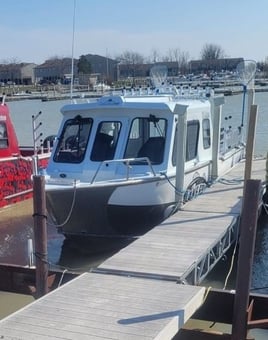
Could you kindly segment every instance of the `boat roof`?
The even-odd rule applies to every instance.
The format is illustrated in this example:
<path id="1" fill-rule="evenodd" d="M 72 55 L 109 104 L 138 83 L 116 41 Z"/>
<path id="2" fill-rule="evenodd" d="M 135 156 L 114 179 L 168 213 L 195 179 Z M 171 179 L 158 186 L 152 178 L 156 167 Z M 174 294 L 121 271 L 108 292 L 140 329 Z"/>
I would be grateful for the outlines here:
<path id="1" fill-rule="evenodd" d="M 77 112 L 81 113 L 94 110 L 117 109 L 125 109 L 154 110 L 165 110 L 173 113 L 178 112 L 177 106 L 185 106 L 194 108 L 201 107 L 210 107 L 210 103 L 209 98 L 203 95 L 201 96 L 191 95 L 193 96 L 180 95 L 172 93 L 136 94 L 128 94 L 122 95 L 114 94 L 108 95 L 83 103 L 76 103 L 68 104 L 62 107 L 61 111 L 64 115 L 70 113 Z"/>

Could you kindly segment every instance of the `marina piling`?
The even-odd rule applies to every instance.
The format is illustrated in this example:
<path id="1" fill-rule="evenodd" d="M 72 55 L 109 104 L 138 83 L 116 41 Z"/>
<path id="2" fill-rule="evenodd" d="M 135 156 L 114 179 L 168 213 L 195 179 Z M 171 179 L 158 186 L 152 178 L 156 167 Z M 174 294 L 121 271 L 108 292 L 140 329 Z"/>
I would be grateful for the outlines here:
<path id="1" fill-rule="evenodd" d="M 247 338 L 247 324 L 249 317 L 247 312 L 249 304 L 249 295 L 251 282 L 252 268 L 254 253 L 257 225 L 259 200 L 261 189 L 261 180 L 247 180 L 245 187 L 244 201 L 241 219 L 240 230 L 240 247 L 238 259 L 238 266 L 236 288 L 236 294 L 234 304 L 232 334 L 231 340 L 239 340 Z"/>
<path id="2" fill-rule="evenodd" d="M 256 105 L 252 105 L 250 111 L 249 121 L 248 128 L 247 136 L 246 155 L 245 174 L 244 173 L 245 181 L 246 181 L 251 178 L 252 162 L 254 150 L 255 137 L 256 133 L 256 124 L 257 118 L 258 106 Z"/>
<path id="3" fill-rule="evenodd" d="M 33 176 L 33 189 L 34 193 L 33 202 L 34 234 L 35 251 L 36 273 L 36 295 L 38 298 L 48 293 L 48 280 L 47 241 L 46 214 L 45 194 L 44 185 L 44 176 Z"/>

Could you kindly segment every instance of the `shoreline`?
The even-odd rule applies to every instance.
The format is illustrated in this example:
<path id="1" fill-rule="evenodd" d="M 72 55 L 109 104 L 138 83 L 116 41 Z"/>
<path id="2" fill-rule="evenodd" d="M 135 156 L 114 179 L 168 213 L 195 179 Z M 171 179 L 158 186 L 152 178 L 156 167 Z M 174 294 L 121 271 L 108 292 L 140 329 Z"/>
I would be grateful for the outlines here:
<path id="1" fill-rule="evenodd" d="M 59 90 L 50 88 L 43 90 L 44 89 L 31 91 L 27 90 L 27 86 L 17 87 L 21 90 L 16 93 L 14 87 L 13 89 L 9 88 L 5 92 L 5 87 L 1 95 L 6 94 L 6 102 L 24 100 L 34 100 L 49 101 L 69 99 L 71 98 L 70 88 L 63 87 Z M 228 83 L 219 85 L 215 83 L 199 83 L 195 81 L 190 82 L 192 83 L 187 82 L 178 84 L 176 88 L 182 87 L 195 89 L 199 87 L 202 88 L 211 88 L 216 95 L 222 94 L 226 96 L 236 95 L 243 93 L 243 86 L 236 83 Z M 72 99 L 84 99 L 97 98 L 115 91 L 121 91 L 125 88 L 111 88 L 110 90 L 102 91 L 98 91 L 88 90 L 88 88 L 78 87 L 72 94 Z M 268 83 L 256 84 L 254 89 L 255 93 L 262 92 L 268 92 Z M 127 89 L 132 90 L 129 86 Z M 13 93 L 10 93 L 12 89 Z"/>

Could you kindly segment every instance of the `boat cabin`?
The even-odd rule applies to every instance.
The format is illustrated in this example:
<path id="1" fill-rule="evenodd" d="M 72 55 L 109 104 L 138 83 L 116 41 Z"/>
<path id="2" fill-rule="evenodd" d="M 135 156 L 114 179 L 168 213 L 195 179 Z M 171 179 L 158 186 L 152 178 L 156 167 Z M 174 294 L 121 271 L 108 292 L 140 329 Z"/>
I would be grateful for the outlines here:
<path id="1" fill-rule="evenodd" d="M 212 136 L 211 105 L 208 99 L 198 100 L 185 99 L 180 101 L 171 101 L 170 95 L 141 97 L 135 96 L 107 96 L 90 103 L 66 105 L 62 108 L 63 120 L 53 154 L 47 170 L 51 177 L 78 179 L 87 182 L 108 180 L 116 178 L 120 179 L 126 176 L 126 168 L 123 160 L 128 160 L 131 164 L 128 175 L 136 175 L 144 172 L 147 166 L 147 171 L 151 171 L 151 166 L 157 171 L 165 171 L 174 174 L 176 170 L 177 158 L 177 140 L 179 115 L 185 114 L 186 130 L 186 148 L 185 161 L 186 169 L 201 163 L 210 161 L 212 156 Z"/>
<path id="2" fill-rule="evenodd" d="M 16 156 L 20 155 L 20 152 L 17 138 L 13 124 L 11 120 L 9 111 L 7 106 L 3 101 L 0 105 L 0 158 Z"/>

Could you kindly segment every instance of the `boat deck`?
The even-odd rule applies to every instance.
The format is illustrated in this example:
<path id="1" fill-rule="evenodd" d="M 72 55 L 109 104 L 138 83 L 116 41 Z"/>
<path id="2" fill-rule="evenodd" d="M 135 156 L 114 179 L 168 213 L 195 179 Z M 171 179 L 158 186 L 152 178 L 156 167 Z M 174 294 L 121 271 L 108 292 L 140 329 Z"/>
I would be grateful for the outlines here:
<path id="1" fill-rule="evenodd" d="M 244 163 L 240 163 L 227 175 L 208 189 L 205 193 L 185 205 L 182 210 L 101 264 L 94 272 L 86 273 L 8 317 L 0 321 L 0 337 L 7 339 L 80 339 L 171 339 L 204 301 L 206 291 L 204 287 L 180 284 L 177 283 L 200 283 L 207 274 L 236 239 L 238 221 L 241 209 L 241 199 L 243 192 Z M 265 172 L 265 160 L 254 160 L 253 165 L 252 178 L 264 180 Z"/>

